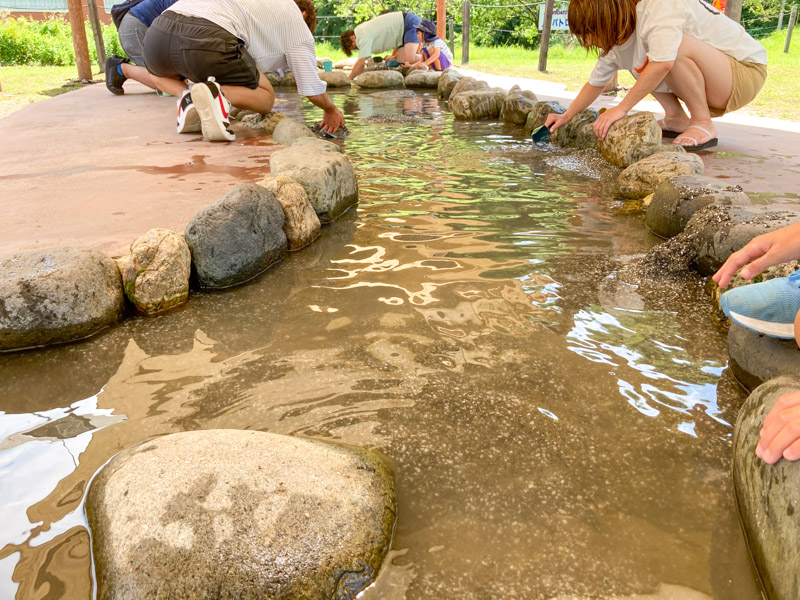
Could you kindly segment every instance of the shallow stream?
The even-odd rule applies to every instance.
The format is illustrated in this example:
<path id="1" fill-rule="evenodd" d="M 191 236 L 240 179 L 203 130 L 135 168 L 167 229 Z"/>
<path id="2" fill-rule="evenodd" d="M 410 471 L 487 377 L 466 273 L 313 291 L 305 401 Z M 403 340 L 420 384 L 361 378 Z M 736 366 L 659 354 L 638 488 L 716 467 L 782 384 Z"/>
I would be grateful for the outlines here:
<path id="1" fill-rule="evenodd" d="M 699 281 L 685 283 L 677 295 L 646 294 L 617 280 L 614 274 L 657 242 L 644 228 L 641 217 L 620 211 L 598 179 L 552 166 L 552 152 L 532 151 L 523 130 L 496 123 L 458 124 L 431 92 L 403 99 L 336 93 L 352 133 L 345 146 L 360 178 L 360 207 L 324 229 L 321 239 L 244 286 L 223 292 L 194 294 L 184 309 L 154 319 L 136 318 L 83 343 L 0 357 L 0 598 L 92 598 L 92 571 L 82 500 L 91 476 L 118 451 L 154 436 L 193 429 L 242 428 L 313 437 L 378 449 L 391 460 L 400 508 L 393 547 L 377 583 L 362 595 L 368 599 L 602 598 L 654 592 L 662 583 L 682 587 L 683 597 L 752 600 L 759 597 L 736 516 L 729 476 L 732 427 L 744 396 L 726 371 L 725 335 L 710 322 L 710 303 Z M 358 120 L 374 114 L 405 114 L 423 119 L 415 125 L 367 125 Z M 319 120 L 319 110 L 306 107 L 308 123 Z M 284 97 L 282 111 L 300 106 Z"/>

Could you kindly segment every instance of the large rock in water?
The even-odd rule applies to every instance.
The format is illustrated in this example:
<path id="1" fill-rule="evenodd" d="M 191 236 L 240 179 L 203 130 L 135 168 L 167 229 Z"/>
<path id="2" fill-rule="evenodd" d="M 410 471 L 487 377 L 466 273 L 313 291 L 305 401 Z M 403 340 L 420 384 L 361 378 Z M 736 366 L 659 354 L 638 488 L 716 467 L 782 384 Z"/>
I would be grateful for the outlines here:
<path id="1" fill-rule="evenodd" d="M 652 113 L 646 112 L 640 112 L 625 117 L 612 124 L 607 133 L 606 138 L 597 142 L 597 147 L 604 158 L 611 163 L 621 168 L 625 168 L 636 162 L 634 149 L 642 143 L 660 143 L 662 135 L 661 129 Z"/>
<path id="2" fill-rule="evenodd" d="M 663 238 L 673 237 L 683 230 L 692 216 L 699 210 L 711 204 L 728 205 L 750 205 L 751 201 L 739 186 L 734 186 L 724 183 L 720 180 L 703 176 L 681 176 L 668 179 L 660 184 L 654 193 L 645 217 L 645 224 L 651 232 Z"/>
<path id="3" fill-rule="evenodd" d="M 306 192 L 301 185 L 289 177 L 280 175 L 267 177 L 260 184 L 275 195 L 283 209 L 285 218 L 283 228 L 288 240 L 288 250 L 293 251 L 301 249 L 315 240 L 319 235 L 321 225 L 316 213 L 308 200 Z"/>
<path id="4" fill-rule="evenodd" d="M 733 480 L 738 508 L 750 551 L 768 597 L 778 600 L 791 600 L 800 598 L 800 578 L 797 573 L 800 562 L 800 522 L 796 516 L 800 499 L 800 461 L 790 462 L 784 459 L 773 465 L 769 465 L 756 456 L 755 451 L 765 417 L 782 395 L 800 390 L 800 377 L 780 377 L 763 384 L 752 393 L 740 411 L 734 434 Z"/>
<path id="5" fill-rule="evenodd" d="M 437 87 L 437 94 L 440 99 L 447 101 L 449 98 L 455 86 L 459 80 L 463 78 L 463 75 L 451 68 L 442 72 Z"/>
<path id="6" fill-rule="evenodd" d="M 115 262 L 103 253 L 90 248 L 52 248 L 17 254 L 0 260 L 0 351 L 20 349 L 84 339 L 108 327 L 120 320 L 124 310 L 124 300 L 120 276 Z"/>
<path id="7" fill-rule="evenodd" d="M 99 599 L 170 598 L 213 599 L 264 598 L 283 600 L 300 598 L 351 599 L 374 578 L 389 548 L 396 511 L 393 479 L 384 462 L 368 451 L 257 431 L 210 430 L 171 434 L 123 451 L 112 459 L 93 480 L 86 501 L 92 537 Z"/>
<path id="8" fill-rule="evenodd" d="M 736 379 L 747 389 L 751 391 L 763 383 L 779 376 L 800 374 L 800 351 L 795 340 L 782 340 L 758 334 L 732 323 L 728 333 L 727 346 L 730 359 L 730 367 Z"/>
<path id="9" fill-rule="evenodd" d="M 293 119 L 289 118 L 284 118 L 278 122 L 274 128 L 272 135 L 274 141 L 279 144 L 287 146 L 291 146 L 293 142 L 302 137 L 313 138 L 317 137 L 308 126 Z"/>
<path id="10" fill-rule="evenodd" d="M 443 72 L 439 71 L 427 70 L 412 70 L 409 74 L 405 76 L 405 86 L 408 88 L 438 88 L 439 81 Z"/>
<path id="11" fill-rule="evenodd" d="M 237 187 L 221 199 L 198 212 L 187 225 L 184 236 L 191 251 L 198 283 L 205 288 L 224 288 L 242 283 L 258 275 L 287 254 L 287 240 L 283 230 L 284 216 L 282 208 L 274 194 L 255 184 L 244 184 Z"/>
<path id="12" fill-rule="evenodd" d="M 191 269 L 191 252 L 183 237 L 170 230 L 157 228 L 149 231 L 143 236 L 132 243 L 128 254 L 117 260 L 123 283 L 123 288 L 128 299 L 142 314 L 155 315 L 185 303 L 188 298 Z"/>
<path id="13" fill-rule="evenodd" d="M 500 115 L 500 119 L 504 122 L 511 123 L 518 125 L 524 125 L 530 112 L 534 109 L 538 100 L 533 92 L 527 90 L 523 91 L 517 85 L 513 86 L 504 100 Z"/>
<path id="14" fill-rule="evenodd" d="M 756 236 L 800 222 L 800 207 L 796 205 L 779 205 L 761 205 L 720 207 L 715 210 L 715 218 L 708 220 L 702 219 L 702 213 L 714 210 L 712 206 L 698 212 L 690 221 L 687 227 L 696 220 L 705 222 L 699 227 L 695 227 L 693 244 L 695 253 L 692 266 L 703 275 L 710 275 L 717 271 L 732 253 L 740 249 Z"/>
<path id="15" fill-rule="evenodd" d="M 296 87 L 296 79 L 293 72 L 285 72 L 283 76 L 273 72 L 267 72 L 265 75 L 269 82 L 275 87 Z"/>
<path id="16" fill-rule="evenodd" d="M 286 115 L 278 112 L 270 112 L 265 114 L 255 113 L 249 113 L 241 118 L 242 125 L 247 128 L 261 130 L 270 135 L 272 135 L 277 125 L 286 118 Z"/>
<path id="17" fill-rule="evenodd" d="M 458 120 L 478 120 L 490 118 L 498 118 L 506 95 L 505 91 L 497 89 L 491 90 L 482 90 L 462 92 L 457 95 L 451 96 L 450 101 L 450 107 L 454 115 L 454 118 Z"/>
<path id="18" fill-rule="evenodd" d="M 378 71 L 370 71 L 360 74 L 356 79 L 356 83 L 359 87 L 367 89 L 380 88 L 404 87 L 405 83 L 403 75 L 400 72 L 392 70 L 380 70 Z"/>
<path id="19" fill-rule="evenodd" d="M 353 84 L 345 71 L 339 69 L 327 72 L 323 70 L 318 71 L 318 77 L 330 87 L 349 87 Z"/>
<path id="20" fill-rule="evenodd" d="M 454 85 L 448 97 L 449 104 L 452 108 L 452 103 L 455 97 L 464 92 L 484 90 L 489 90 L 490 88 L 487 82 L 477 80 L 471 77 L 461 77 Z"/>
<path id="21" fill-rule="evenodd" d="M 655 191 L 659 184 L 669 178 L 684 175 L 703 175 L 704 167 L 702 160 L 697 155 L 686 153 L 659 153 L 647 157 L 628 167 L 618 177 L 618 194 L 624 198 L 636 199 L 643 198 Z"/>
<path id="22" fill-rule="evenodd" d="M 524 127 L 529 132 L 530 132 L 545 124 L 547 118 L 549 114 L 563 114 L 567 109 L 557 102 L 551 101 L 546 102 L 537 102 L 531 111 L 528 113 Z"/>
<path id="23" fill-rule="evenodd" d="M 303 186 L 310 202 L 322 223 L 327 223 L 335 219 L 359 201 L 356 177 L 352 166 L 347 157 L 341 154 L 323 150 L 313 146 L 293 146 L 287 149 L 276 152 L 270 156 L 270 167 L 272 175 L 285 175 L 292 178 Z"/>
<path id="24" fill-rule="evenodd" d="M 559 128 L 553 136 L 551 136 L 551 141 L 557 145 L 565 148 L 586 149 L 596 148 L 597 142 L 597 138 L 593 130 L 593 123 L 598 118 L 598 112 L 594 109 L 589 108 L 579 113 L 568 123 Z"/>
<path id="25" fill-rule="evenodd" d="M 660 142 L 656 143 L 645 142 L 634 146 L 630 151 L 631 165 L 654 154 L 671 152 L 683 154 L 687 152 L 681 145 L 669 143 L 665 144 Z"/>

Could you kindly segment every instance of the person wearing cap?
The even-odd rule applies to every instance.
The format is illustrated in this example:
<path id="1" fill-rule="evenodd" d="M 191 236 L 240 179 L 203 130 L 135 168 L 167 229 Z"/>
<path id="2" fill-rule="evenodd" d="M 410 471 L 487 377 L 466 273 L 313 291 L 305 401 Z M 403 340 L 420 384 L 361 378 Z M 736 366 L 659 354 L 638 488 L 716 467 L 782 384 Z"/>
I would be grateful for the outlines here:
<path id="1" fill-rule="evenodd" d="M 341 34 L 340 41 L 342 49 L 347 56 L 351 56 L 354 50 L 358 50 L 358 59 L 352 69 L 349 78 L 354 79 L 364 71 L 366 60 L 372 56 L 392 50 L 391 58 L 395 58 L 402 63 L 416 60 L 419 52 L 419 41 L 417 36 L 416 29 L 422 19 L 413 13 L 399 12 L 388 12 L 356 26 L 355 30 L 347 30 Z"/>
<path id="2" fill-rule="evenodd" d="M 405 67 L 417 68 L 426 70 L 430 68 L 437 71 L 443 71 L 451 67 L 453 59 L 453 55 L 446 43 L 440 38 L 437 35 L 435 24 L 429 20 L 422 20 L 416 30 L 421 49 L 421 54 L 416 62 L 408 62 L 404 63 Z"/>

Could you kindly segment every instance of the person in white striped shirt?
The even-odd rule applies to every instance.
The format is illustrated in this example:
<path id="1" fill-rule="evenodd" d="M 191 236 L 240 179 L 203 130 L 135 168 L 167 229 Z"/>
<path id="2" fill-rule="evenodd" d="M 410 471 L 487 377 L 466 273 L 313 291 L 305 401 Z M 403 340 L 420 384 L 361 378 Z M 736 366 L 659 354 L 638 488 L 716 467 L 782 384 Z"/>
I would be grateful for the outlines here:
<path id="1" fill-rule="evenodd" d="M 326 93 L 326 85 L 318 76 L 313 34 L 304 19 L 315 23 L 313 3 L 308 0 L 226 0 L 179 0 L 153 22 L 144 41 L 144 55 L 146 66 L 158 88 L 178 98 L 178 133 L 202 131 L 205 138 L 212 141 L 232 141 L 236 138 L 231 130 L 228 116 L 230 105 L 262 113 L 271 112 L 275 98 L 273 88 L 263 73 L 285 68 L 294 72 L 299 92 L 324 111 L 322 128 L 334 134 L 344 123 L 344 118 Z M 184 79 L 195 82 L 190 91 Z"/>

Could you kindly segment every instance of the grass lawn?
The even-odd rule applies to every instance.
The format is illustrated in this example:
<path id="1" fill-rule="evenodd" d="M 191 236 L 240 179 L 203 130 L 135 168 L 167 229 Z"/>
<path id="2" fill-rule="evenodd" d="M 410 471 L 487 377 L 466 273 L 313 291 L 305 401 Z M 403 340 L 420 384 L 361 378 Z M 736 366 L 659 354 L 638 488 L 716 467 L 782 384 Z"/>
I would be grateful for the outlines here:
<path id="1" fill-rule="evenodd" d="M 495 74 L 534 78 L 565 84 L 570 91 L 577 91 L 585 83 L 596 59 L 578 46 L 553 45 L 550 49 L 547 74 L 538 72 L 538 51 L 512 47 L 471 47 L 468 68 Z M 767 47 L 769 64 L 767 81 L 759 96 L 741 111 L 755 115 L 790 120 L 800 120 L 800 87 L 797 83 L 797 68 L 800 55 L 800 39 L 794 41 L 788 54 L 783 53 L 785 30 L 759 40 Z M 0 81 L 4 90 L 0 93 L 0 118 L 32 102 L 50 97 L 75 89 L 81 85 L 72 81 L 77 75 L 76 67 L 0 67 Z M 317 55 L 331 58 L 335 62 L 346 57 L 341 49 L 328 42 L 317 44 Z M 634 79 L 626 72 L 620 72 L 619 83 L 625 86 L 633 85 Z M 457 61 L 461 56 L 461 48 L 457 46 L 455 54 Z"/>
<path id="2" fill-rule="evenodd" d="M 77 75 L 77 66 L 53 67 L 17 66 L 9 67 L 0 67 L 0 83 L 2 87 L 0 94 L 0 118 L 20 109 L 33 102 L 51 97 L 76 89 L 82 85 L 76 81 Z"/>

